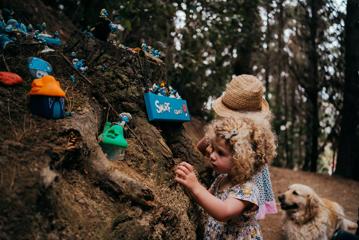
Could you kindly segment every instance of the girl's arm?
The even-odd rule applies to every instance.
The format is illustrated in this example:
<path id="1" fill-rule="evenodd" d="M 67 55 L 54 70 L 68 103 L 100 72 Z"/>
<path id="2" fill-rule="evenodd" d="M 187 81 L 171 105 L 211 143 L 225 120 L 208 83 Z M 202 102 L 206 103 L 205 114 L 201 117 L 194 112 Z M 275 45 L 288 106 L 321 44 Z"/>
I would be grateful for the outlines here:
<path id="1" fill-rule="evenodd" d="M 193 167 L 189 163 L 183 162 L 177 166 L 176 171 L 176 176 L 175 180 L 185 186 L 192 194 L 196 200 L 203 208 L 210 215 L 214 218 L 219 221 L 225 221 L 232 217 L 236 216 L 241 215 L 243 211 L 249 203 L 248 202 L 239 200 L 231 197 L 223 201 L 219 199 L 210 193 L 204 186 L 200 184 L 193 170 Z"/>

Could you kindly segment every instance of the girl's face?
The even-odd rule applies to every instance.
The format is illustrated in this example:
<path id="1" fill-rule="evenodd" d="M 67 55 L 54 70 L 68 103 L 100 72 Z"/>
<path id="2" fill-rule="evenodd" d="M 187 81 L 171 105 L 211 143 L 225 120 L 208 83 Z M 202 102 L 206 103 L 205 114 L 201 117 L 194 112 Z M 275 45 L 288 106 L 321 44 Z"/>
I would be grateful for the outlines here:
<path id="1" fill-rule="evenodd" d="M 224 139 L 220 137 L 217 137 L 211 140 L 210 158 L 210 163 L 214 170 L 219 173 L 229 173 L 233 165 L 232 156 L 232 152 L 229 145 L 227 144 L 226 143 L 225 139 Z"/>

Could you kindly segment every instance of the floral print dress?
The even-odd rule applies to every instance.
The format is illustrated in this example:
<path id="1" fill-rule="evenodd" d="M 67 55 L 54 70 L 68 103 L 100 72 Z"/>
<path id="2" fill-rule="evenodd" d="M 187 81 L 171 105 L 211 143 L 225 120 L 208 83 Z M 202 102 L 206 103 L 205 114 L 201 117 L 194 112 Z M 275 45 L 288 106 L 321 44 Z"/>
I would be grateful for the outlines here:
<path id="1" fill-rule="evenodd" d="M 215 180 L 210 189 L 213 195 L 224 201 L 229 197 L 233 197 L 240 200 L 246 201 L 250 203 L 249 208 L 245 210 L 241 215 L 231 218 L 225 222 L 221 222 L 209 216 L 204 236 L 204 240 L 263 240 L 261 233 L 259 224 L 256 219 L 256 215 L 258 207 L 259 193 L 255 181 L 250 181 L 243 184 L 236 185 L 222 191 L 219 190 L 221 183 L 227 175 L 225 174 L 220 174 Z"/>

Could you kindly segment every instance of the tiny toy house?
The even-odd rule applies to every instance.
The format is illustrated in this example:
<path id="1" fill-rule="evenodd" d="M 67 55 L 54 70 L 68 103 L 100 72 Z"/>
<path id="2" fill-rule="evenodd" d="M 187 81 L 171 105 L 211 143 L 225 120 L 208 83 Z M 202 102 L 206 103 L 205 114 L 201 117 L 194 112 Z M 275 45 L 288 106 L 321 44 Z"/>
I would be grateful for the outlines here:
<path id="1" fill-rule="evenodd" d="M 35 79 L 32 83 L 32 87 L 30 93 L 29 92 L 30 98 L 30 108 L 32 113 L 46 118 L 52 119 L 56 119 L 63 118 L 65 114 L 64 107 L 65 109 L 65 92 L 61 89 L 60 84 L 53 76 L 48 75 L 39 79 Z"/>
<path id="2" fill-rule="evenodd" d="M 145 103 L 149 121 L 179 121 L 181 122 L 190 121 L 190 115 L 188 111 L 187 104 L 186 100 L 168 97 L 155 94 L 151 92 L 148 92 L 144 94 Z"/>
<path id="3" fill-rule="evenodd" d="M 124 136 L 124 129 L 125 125 L 129 123 L 132 118 L 131 113 L 124 112 L 119 115 L 119 121 L 114 123 L 106 121 L 103 132 L 98 136 L 99 143 L 102 148 L 103 152 L 106 154 L 108 159 L 113 160 L 123 160 L 125 156 L 125 151 L 128 146 L 128 144 Z"/>
<path id="4" fill-rule="evenodd" d="M 98 136 L 100 145 L 107 156 L 109 160 L 123 160 L 125 155 L 125 150 L 128 146 L 128 144 L 125 138 L 124 137 L 123 126 L 116 124 L 112 125 L 110 122 L 106 122 L 105 125 L 103 132 L 99 137 Z"/>
<path id="5" fill-rule="evenodd" d="M 65 101 L 63 97 L 54 97 L 48 96 L 34 95 L 30 97 L 30 108 L 32 113 L 49 119 L 57 119 L 64 118 L 64 116 L 65 110 L 64 112 Z"/>

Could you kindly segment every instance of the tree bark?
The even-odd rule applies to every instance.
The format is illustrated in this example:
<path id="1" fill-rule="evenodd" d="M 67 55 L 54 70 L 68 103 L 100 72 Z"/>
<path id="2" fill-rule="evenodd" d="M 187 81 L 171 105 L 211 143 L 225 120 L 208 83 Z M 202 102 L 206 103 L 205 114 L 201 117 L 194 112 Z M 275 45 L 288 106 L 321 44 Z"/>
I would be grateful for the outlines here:
<path id="1" fill-rule="evenodd" d="M 251 1 L 245 1 L 242 8 L 247 9 L 248 15 L 243 18 L 242 25 L 242 30 L 243 42 L 239 45 L 237 49 L 238 53 L 238 57 L 236 62 L 234 64 L 233 68 L 233 72 L 235 75 L 246 74 L 252 74 L 252 53 L 254 52 L 257 41 L 258 43 L 259 36 L 257 35 L 258 31 L 257 32 L 259 26 L 258 21 L 259 15 L 258 4 L 258 0 L 253 0 Z"/>
<path id="2" fill-rule="evenodd" d="M 336 174 L 354 179 L 359 180 L 359 131 L 359 97 L 358 99 L 359 89 L 358 73 L 359 67 L 359 25 L 358 21 L 359 17 L 359 2 L 355 0 L 348 0 L 347 5 L 347 14 L 345 22 L 345 75 L 344 96 L 344 100 L 342 112 L 343 119 L 342 119 L 338 153 Z"/>
<path id="3" fill-rule="evenodd" d="M 265 67 L 265 89 L 266 89 L 265 93 L 265 97 L 268 102 L 269 100 L 269 91 L 270 93 L 269 84 L 269 76 L 271 71 L 270 62 L 270 40 L 271 32 L 269 18 L 270 18 L 270 14 L 271 8 L 270 10 L 270 5 L 269 1 L 267 1 L 265 7 L 266 5 L 266 33 L 265 37 L 266 49 L 265 56 L 266 54 Z"/>
<path id="4" fill-rule="evenodd" d="M 317 172 L 318 152 L 319 123 L 319 109 L 318 96 L 319 90 L 318 85 L 319 81 L 318 64 L 317 42 L 318 24 L 318 1 L 311 0 L 310 3 L 311 16 L 307 15 L 310 17 L 309 22 L 310 37 L 309 38 L 310 42 L 309 49 L 309 73 L 310 87 L 305 89 L 307 93 L 308 99 L 308 104 L 309 110 L 307 114 L 307 133 L 306 150 L 305 163 L 303 169 L 305 170 L 309 170 L 313 172 Z"/>

